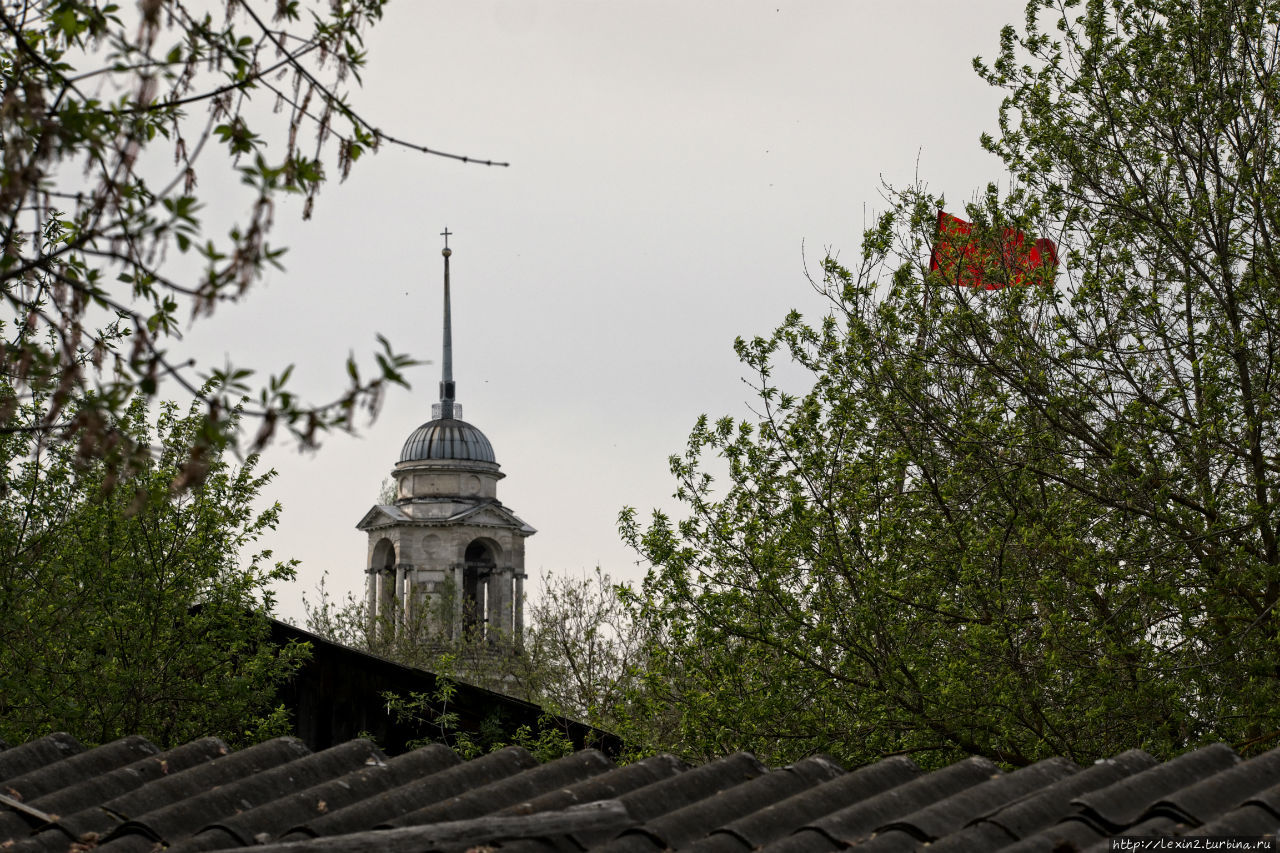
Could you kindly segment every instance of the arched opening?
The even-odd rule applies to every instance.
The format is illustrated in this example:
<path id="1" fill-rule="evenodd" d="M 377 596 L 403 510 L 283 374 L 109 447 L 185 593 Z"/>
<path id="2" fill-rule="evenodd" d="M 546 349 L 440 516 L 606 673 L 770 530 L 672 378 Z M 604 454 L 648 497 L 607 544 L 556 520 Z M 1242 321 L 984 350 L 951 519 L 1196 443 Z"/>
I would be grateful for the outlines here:
<path id="1" fill-rule="evenodd" d="M 496 556 L 493 546 L 482 540 L 475 540 L 467 546 L 464 556 L 462 595 L 463 625 L 465 630 L 483 632 L 487 614 L 487 582 L 492 572 L 497 566 Z"/>
<path id="2" fill-rule="evenodd" d="M 390 539 L 384 538 L 376 543 L 371 557 L 370 568 L 376 571 L 393 568 L 395 564 L 395 545 Z"/>
<path id="3" fill-rule="evenodd" d="M 395 544 L 389 539 L 383 538 L 376 543 L 371 553 L 370 562 L 368 595 L 369 623 L 370 632 L 375 635 L 384 630 L 381 624 L 392 617 L 392 602 L 395 596 L 395 576 L 396 554 Z"/>

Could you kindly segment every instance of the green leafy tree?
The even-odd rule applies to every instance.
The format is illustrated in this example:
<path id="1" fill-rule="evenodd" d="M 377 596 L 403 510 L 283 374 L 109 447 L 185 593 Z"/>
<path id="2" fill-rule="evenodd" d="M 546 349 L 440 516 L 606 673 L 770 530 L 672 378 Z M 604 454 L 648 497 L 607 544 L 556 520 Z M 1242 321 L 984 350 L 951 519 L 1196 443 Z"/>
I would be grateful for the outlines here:
<path id="1" fill-rule="evenodd" d="M 621 528 L 653 568 L 632 604 L 653 638 L 646 671 L 648 707 L 622 734 L 697 756 L 748 747 L 776 762 L 821 749 L 855 762 L 904 751 L 936 763 L 975 753 L 1018 766 L 1055 753 L 1085 761 L 1138 745 L 1164 756 L 1212 739 L 1260 750 L 1280 741 L 1280 579 L 1277 378 L 1280 374 L 1280 170 L 1280 10 L 1268 2 L 1030 2 L 1023 29 L 1006 28 L 994 63 L 975 62 L 981 77 L 1006 92 L 998 134 L 982 141 L 1007 164 L 1013 183 L 966 206 L 975 261 L 996 291 L 966 287 L 946 265 L 929 269 L 941 200 L 919 187 L 889 194 L 890 208 L 865 236 L 856 266 L 829 257 L 815 286 L 832 308 L 816 325 L 793 313 L 773 335 L 736 345 L 756 381 L 758 422 L 700 421 L 672 468 L 688 515 L 675 522 L 658 512 L 647 526 L 626 510 Z M 1053 237 L 1064 250 L 1062 268 L 1018 280 L 1005 267 L 1016 232 Z M 773 382 L 774 367 L 785 356 L 806 369 L 812 385 L 793 394 Z"/>
<path id="2" fill-rule="evenodd" d="M 198 448 L 221 446 L 243 395 L 255 397 L 244 413 L 260 418 L 251 446 L 256 450 L 280 430 L 311 446 L 325 429 L 352 429 L 361 410 L 374 413 L 388 384 L 404 384 L 403 369 L 414 362 L 382 340 L 372 375 L 362 374 L 354 357 L 346 362 L 348 386 L 332 401 L 309 405 L 289 389 L 290 367 L 253 386 L 253 369 L 240 365 L 194 365 L 176 343 L 181 327 L 245 296 L 267 268 L 280 265 L 284 250 L 268 241 L 277 206 L 286 197 L 301 197 L 308 217 L 322 187 L 335 173 L 345 180 L 355 161 L 387 144 L 471 162 L 485 162 L 399 140 L 372 125 L 350 106 L 348 91 L 366 61 L 361 34 L 381 17 L 384 0 L 194 3 L 181 0 L 145 0 L 128 8 L 97 0 L 0 0 L 0 299 L 18 321 L 0 352 L 0 368 L 14 391 L 0 415 L 0 430 L 20 428 L 11 420 L 17 403 L 36 395 L 47 401 L 40 429 L 52 429 L 85 459 L 105 454 L 139 456 L 146 452 L 109 430 L 133 396 L 154 397 L 162 381 L 175 382 L 205 403 L 205 428 L 194 436 Z M 198 186 L 241 187 L 244 217 L 225 225 L 206 221 Z M 203 470 L 199 453 L 183 471 L 188 481 L 198 480 Z M 115 349 L 115 330 L 127 334 L 129 346 Z"/>
<path id="3" fill-rule="evenodd" d="M 74 448 L 36 428 L 0 434 L 4 479 L 0 495 L 0 738 L 20 743 L 54 730 L 67 730 L 88 743 L 102 743 L 127 734 L 141 734 L 164 746 L 212 734 L 237 744 L 289 730 L 285 710 L 274 706 L 275 687 L 304 658 L 305 647 L 276 648 L 269 641 L 270 583 L 293 578 L 294 563 L 273 562 L 269 551 L 245 553 L 279 518 L 279 504 L 257 513 L 252 504 L 275 474 L 255 472 L 256 457 L 236 467 L 215 456 L 199 486 L 175 491 L 174 484 L 205 419 L 197 408 L 182 416 L 173 403 L 163 404 L 154 422 L 143 400 L 134 400 L 112 430 L 158 452 L 119 481 L 106 463 L 79 463 Z M 43 424 L 48 412 L 35 405 L 22 405 L 14 416 L 27 425 Z"/>
<path id="4" fill-rule="evenodd" d="M 510 731 L 504 726 L 497 711 L 483 720 L 474 731 L 463 730 L 453 703 L 458 686 L 448 677 L 438 677 L 436 690 L 427 693 L 411 692 L 405 697 L 389 691 L 383 695 L 388 711 L 399 723 L 411 725 L 428 734 L 417 740 L 411 740 L 407 745 L 410 750 L 431 743 L 444 743 L 466 760 L 513 745 L 522 746 L 541 762 L 550 761 L 572 753 L 575 745 L 567 733 L 560 730 L 555 719 L 545 714 L 537 721 L 536 728 L 523 724 Z"/>
<path id="5" fill-rule="evenodd" d="M 541 597 L 530 603 L 523 647 L 536 675 L 536 693 L 540 704 L 552 711 L 612 732 L 619 724 L 637 686 L 638 668 L 642 662 L 645 643 L 641 625 L 631 617 L 623 597 L 628 587 L 613 584 L 609 575 L 597 567 L 590 576 L 544 573 Z"/>
<path id="6" fill-rule="evenodd" d="M 635 693 L 644 646 L 639 624 L 631 618 L 609 576 L 598 569 L 588 577 L 546 574 L 541 597 L 528 605 L 523 636 L 518 640 L 468 631 L 457 637 L 452 633 L 455 593 L 448 590 L 433 598 L 431 606 L 408 617 L 398 613 L 371 620 L 366 602 L 349 593 L 344 600 L 335 600 L 322 582 L 314 600 L 304 597 L 307 629 L 330 640 L 407 665 L 537 703 L 548 712 L 611 731 L 619 722 L 621 706 Z"/>

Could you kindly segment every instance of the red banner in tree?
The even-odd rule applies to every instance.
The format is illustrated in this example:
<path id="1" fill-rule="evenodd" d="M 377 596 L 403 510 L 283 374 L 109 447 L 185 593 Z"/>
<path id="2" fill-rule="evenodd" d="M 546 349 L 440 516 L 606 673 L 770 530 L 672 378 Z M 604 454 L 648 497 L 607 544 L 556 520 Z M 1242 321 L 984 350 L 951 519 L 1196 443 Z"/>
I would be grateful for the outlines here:
<path id="1" fill-rule="evenodd" d="M 972 224 L 940 210 L 936 238 L 930 260 L 930 270 L 941 272 L 947 282 L 954 285 L 990 290 L 1032 282 L 1052 284 L 1058 263 L 1057 247 L 1052 240 L 1041 238 L 1029 244 L 1025 234 L 1012 228 L 1005 228 L 998 245 L 993 236 L 984 237 L 974 233 Z"/>

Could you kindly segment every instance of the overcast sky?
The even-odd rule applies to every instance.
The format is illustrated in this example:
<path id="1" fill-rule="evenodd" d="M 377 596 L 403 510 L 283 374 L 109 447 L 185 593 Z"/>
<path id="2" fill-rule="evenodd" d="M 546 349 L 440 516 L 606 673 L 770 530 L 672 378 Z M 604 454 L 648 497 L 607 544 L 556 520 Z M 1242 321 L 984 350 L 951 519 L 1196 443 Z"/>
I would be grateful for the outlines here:
<path id="1" fill-rule="evenodd" d="M 354 526 L 373 503 L 409 432 L 428 419 L 440 374 L 441 230 L 453 231 L 454 371 L 466 418 L 489 436 L 506 477 L 499 485 L 500 500 L 539 531 L 527 544 L 527 570 L 582 574 L 598 564 L 618 580 L 639 580 L 644 570 L 615 533 L 622 506 L 675 508 L 666 458 L 681 449 L 697 415 L 749 417 L 750 392 L 731 347 L 735 337 L 769 333 L 793 307 L 815 320 L 823 310 L 803 276 L 828 249 L 854 257 L 868 217 L 881 208 L 880 182 L 903 186 L 918 175 L 957 206 L 1004 172 L 977 144 L 981 131 L 995 131 L 999 95 L 975 77 L 971 59 L 995 55 L 1001 25 L 1022 20 L 1021 2 L 662 0 L 473 0 L 463 3 L 400 0 L 368 38 L 369 65 L 353 105 L 389 133 L 445 150 L 510 162 L 510 168 L 485 168 L 389 148 L 358 164 L 347 183 L 327 188 L 308 223 L 288 209 L 278 216 L 276 240 L 291 247 L 284 272 L 189 337 L 193 348 L 270 370 L 295 361 L 300 388 L 317 400 L 337 392 L 347 351 L 369 352 L 377 332 L 432 363 L 413 372 L 414 390 L 390 394 L 379 419 L 357 438 L 333 436 L 313 455 L 279 443 L 266 457 L 281 475 L 266 494 L 286 508 L 270 548 L 303 561 L 298 583 L 279 591 L 282 614 L 301 619 L 301 598 L 327 570 L 332 590 L 362 587 L 367 540 Z"/>

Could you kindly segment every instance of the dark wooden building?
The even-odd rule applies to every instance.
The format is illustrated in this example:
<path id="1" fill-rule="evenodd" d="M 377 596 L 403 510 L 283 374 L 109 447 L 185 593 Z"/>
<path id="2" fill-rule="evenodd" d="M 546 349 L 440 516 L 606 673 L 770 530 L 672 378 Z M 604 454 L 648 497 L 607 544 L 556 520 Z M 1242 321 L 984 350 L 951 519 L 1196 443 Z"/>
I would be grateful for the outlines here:
<path id="1" fill-rule="evenodd" d="M 440 740 L 442 735 L 460 732 L 474 737 L 497 732 L 509 744 L 522 726 L 534 733 L 551 726 L 571 740 L 576 748 L 594 747 L 615 758 L 623 747 L 618 737 L 585 724 L 545 713 L 539 705 L 457 681 L 447 708 L 437 709 L 458 715 L 446 731 L 426 720 L 415 723 L 397 719 L 388 709 L 385 694 L 438 696 L 441 683 L 436 674 L 399 664 L 333 642 L 277 620 L 272 620 L 272 640 L 281 645 L 295 640 L 311 643 L 312 657 L 279 692 L 280 700 L 292 714 L 296 736 L 314 751 L 323 750 L 366 733 L 389 754 L 400 754 L 410 742 L 426 739 Z"/>

